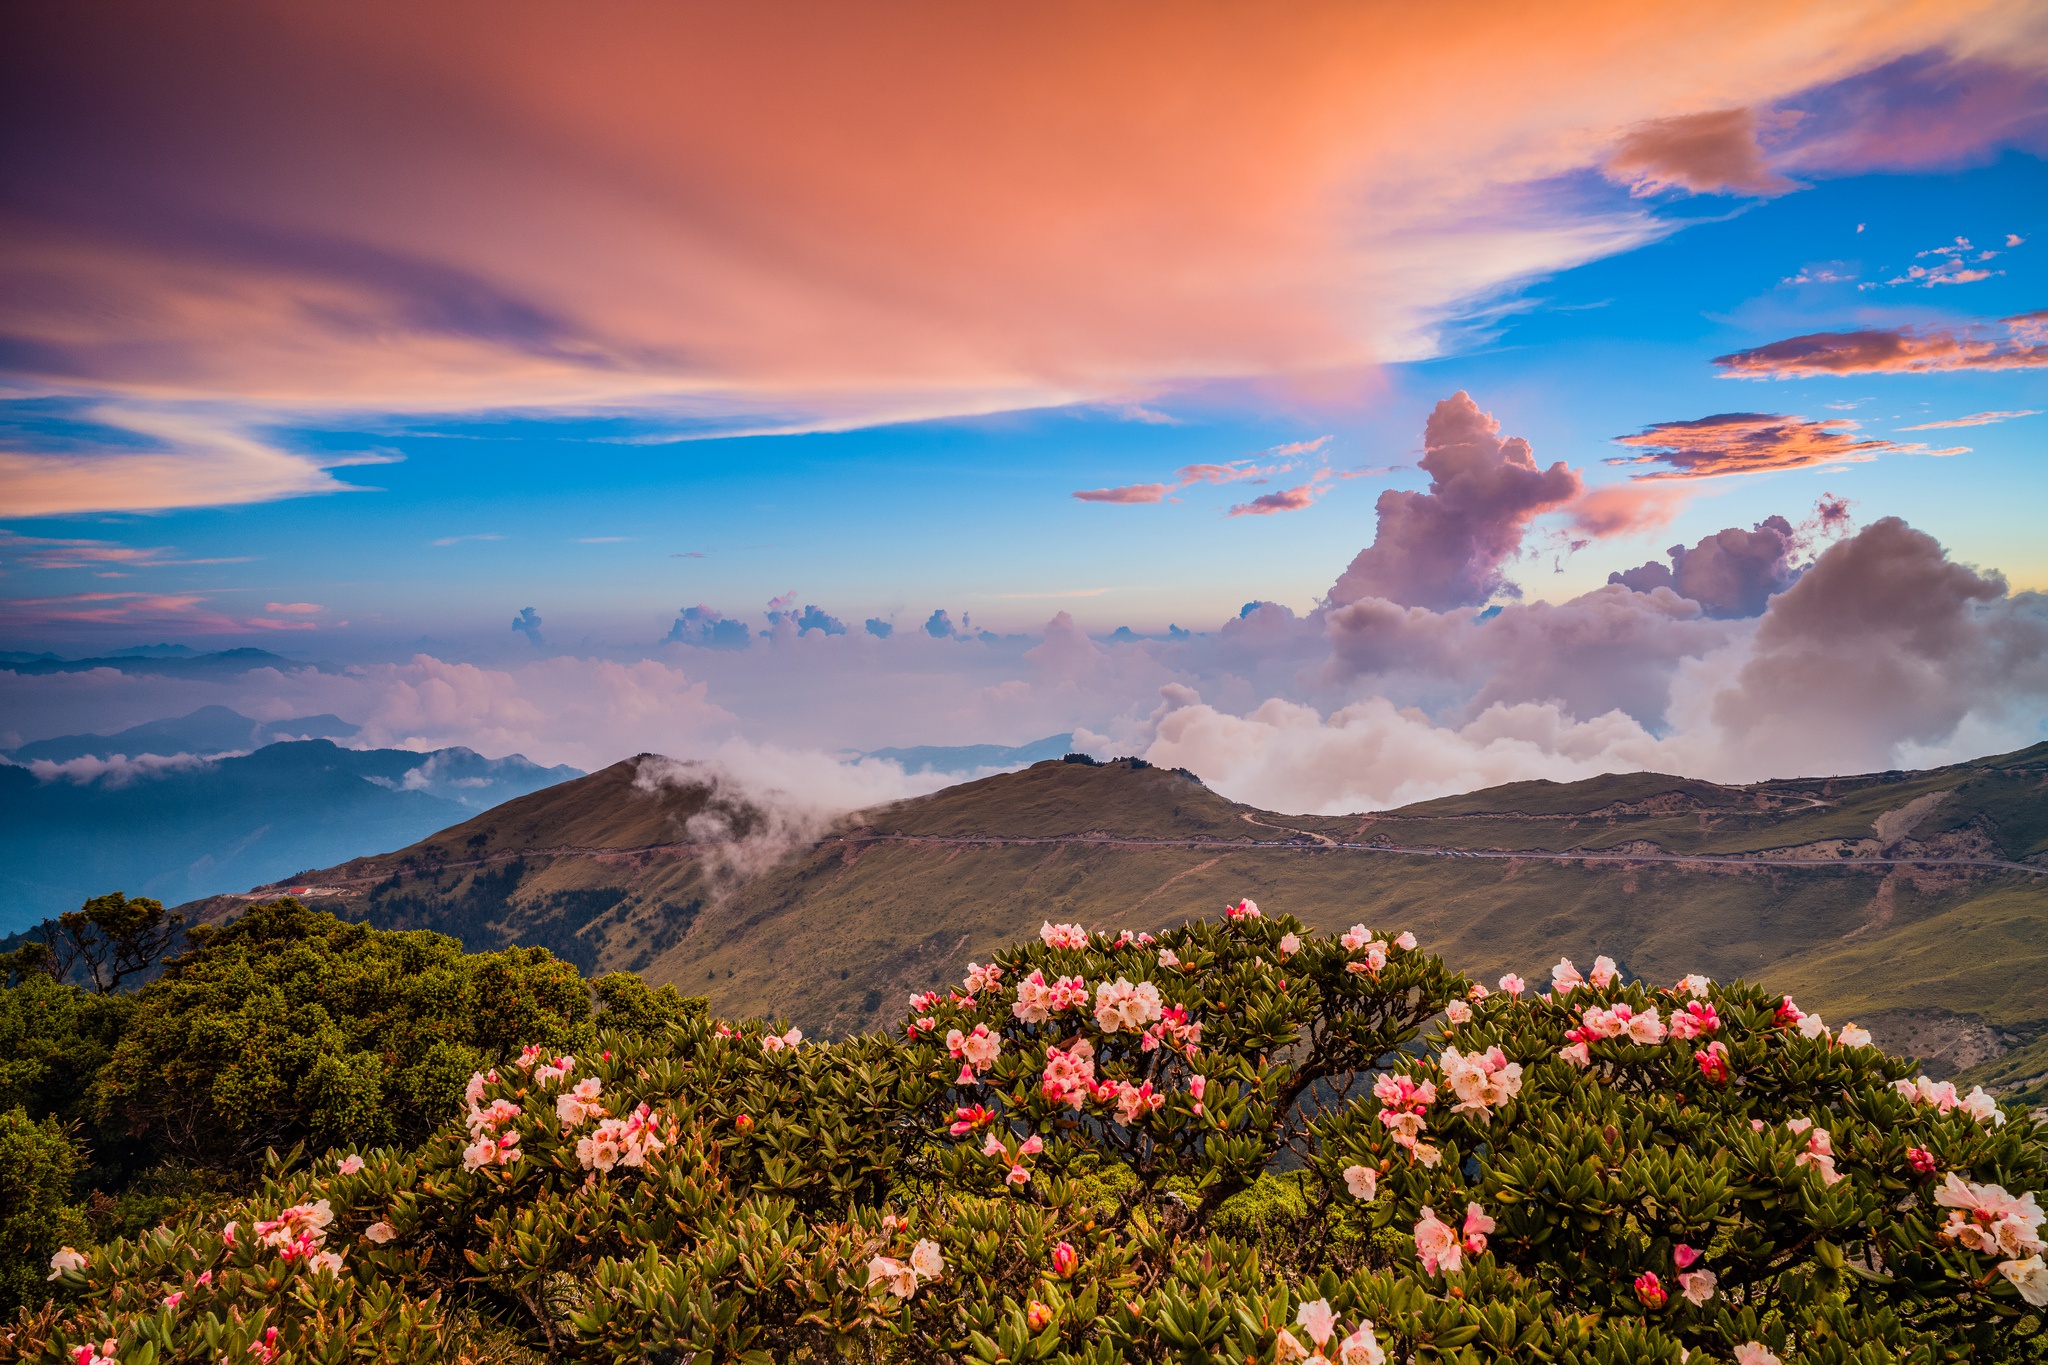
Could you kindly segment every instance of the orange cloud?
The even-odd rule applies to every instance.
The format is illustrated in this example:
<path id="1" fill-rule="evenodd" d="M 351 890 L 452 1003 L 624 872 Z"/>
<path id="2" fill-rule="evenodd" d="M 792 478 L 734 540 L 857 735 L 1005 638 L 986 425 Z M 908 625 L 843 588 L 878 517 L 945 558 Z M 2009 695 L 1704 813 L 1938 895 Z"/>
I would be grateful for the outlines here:
<path id="1" fill-rule="evenodd" d="M 1610 177 L 1631 185 L 1633 194 L 1644 195 L 1672 187 L 1700 193 L 1782 194 L 1801 187 L 1770 169 L 1757 139 L 1758 119 L 1751 109 L 1737 108 L 1652 120 L 1631 129 L 1604 166 Z"/>
<path id="2" fill-rule="evenodd" d="M 1692 420 L 1655 423 L 1638 434 L 1614 438 L 1618 444 L 1643 450 L 1645 454 L 1608 459 L 1611 465 L 1665 464 L 1668 468 L 1636 477 L 1641 480 L 1676 480 L 1779 471 L 1833 463 L 1869 461 L 1885 451 L 1947 456 L 1965 452 L 1967 448 L 1932 449 L 1920 443 L 1901 444 L 1882 438 L 1857 438 L 1858 423 L 1850 419 L 1811 420 L 1802 417 L 1752 413 L 1727 413 Z"/>
<path id="3" fill-rule="evenodd" d="M 204 635 L 244 633 L 250 624 L 203 608 L 204 596 L 192 594 L 129 593 L 89 593 L 56 597 L 0 599 L 0 628 L 25 629 L 72 626 L 159 627 Z"/>
<path id="4" fill-rule="evenodd" d="M 301 409 L 468 410 L 498 406 L 636 404 L 749 429 L 820 427 L 1088 400 L 1130 405 L 1179 383 L 1343 372 L 1434 353 L 1446 323 L 1488 291 L 1637 244 L 1667 229 L 1646 215 L 1503 195 L 1608 162 L 1685 185 L 1770 183 L 1720 120 L 1961 37 L 1989 48 L 2026 16 L 2005 0 L 1737 0 L 1674 18 L 1629 0 L 1401 7 L 1306 0 L 1286 20 L 1225 3 L 1090 5 L 1071 0 L 1001 11 L 890 0 L 803 10 L 624 0 L 594 10 L 462 1 L 281 7 L 229 0 L 196 16 L 142 7 L 111 30 L 79 7 L 39 6 L 16 15 L 16 147 L 0 244 L 0 330 L 19 374 L 57 390 Z M 284 481 L 326 487 L 303 467 Z"/>
<path id="5" fill-rule="evenodd" d="M 1982 326 L 1869 329 L 1851 332 L 1805 334 L 1749 350 L 1715 357 L 1713 361 L 1730 378 L 1790 378 L 1879 373 L 1925 373 L 1964 370 L 2006 370 L 2048 366 L 2048 309 L 2002 319 L 2003 335 Z"/>

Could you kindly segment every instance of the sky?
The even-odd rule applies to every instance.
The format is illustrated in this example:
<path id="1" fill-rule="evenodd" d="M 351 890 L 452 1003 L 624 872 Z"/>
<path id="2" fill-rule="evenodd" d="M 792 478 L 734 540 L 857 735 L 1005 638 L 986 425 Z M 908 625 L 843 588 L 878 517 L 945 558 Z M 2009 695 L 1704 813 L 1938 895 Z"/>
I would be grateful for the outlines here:
<path id="1" fill-rule="evenodd" d="M 2048 177 L 2048 18 L 2028 3 L 1451 4 L 1037 6 L 1009 13 L 921 3 L 825 11 L 674 4 L 277 7 L 218 0 L 178 14 L 63 7 L 9 13 L 0 67 L 0 649 L 93 658 L 141 645 L 268 649 L 292 662 L 228 678 L 0 672 L 0 747 L 228 704 L 266 720 L 333 710 L 377 742 L 598 766 L 629 754 L 1027 741 L 1074 730 L 1079 745 L 1186 765 L 1229 794 L 1285 810 L 1364 809 L 1500 781 L 1648 767 L 1731 781 L 1945 761 L 2048 738 Z"/>

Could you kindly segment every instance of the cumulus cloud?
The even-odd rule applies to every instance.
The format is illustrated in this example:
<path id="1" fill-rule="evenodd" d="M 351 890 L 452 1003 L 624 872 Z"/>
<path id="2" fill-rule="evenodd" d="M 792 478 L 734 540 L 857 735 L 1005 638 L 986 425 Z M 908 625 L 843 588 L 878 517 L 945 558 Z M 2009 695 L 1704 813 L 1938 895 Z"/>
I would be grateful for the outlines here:
<path id="1" fill-rule="evenodd" d="M 752 642 L 752 633 L 743 621 L 726 617 L 716 608 L 700 604 L 682 609 L 663 642 L 678 643 L 716 650 L 745 650 Z"/>
<path id="2" fill-rule="evenodd" d="M 1947 326 L 1876 328 L 1855 331 L 1806 334 L 1713 358 L 1725 378 L 1780 379 L 1840 375 L 2026 369 L 2048 366 L 2048 309 L 2003 318 L 1996 327 L 1977 324 Z"/>
<path id="3" fill-rule="evenodd" d="M 1584 490 L 1579 475 L 1561 462 L 1539 468 L 1526 439 L 1500 437 L 1500 425 L 1462 390 L 1437 404 L 1424 429 L 1425 454 L 1417 464 L 1432 476 L 1428 492 L 1386 490 L 1378 498 L 1375 542 L 1361 551 L 1332 588 L 1329 601 L 1339 606 L 1369 597 L 1440 610 L 1520 592 L 1504 575 L 1504 564 L 1519 550 L 1525 529 L 1534 517 L 1570 502 Z"/>
<path id="4" fill-rule="evenodd" d="M 1636 592 L 1650 593 L 1661 587 L 1700 604 L 1707 615 L 1723 619 L 1761 615 L 1770 596 L 1788 587 L 1799 575 L 1793 559 L 1799 546 L 1795 530 L 1785 517 L 1773 515 L 1747 531 L 1730 527 L 1700 540 L 1690 550 L 1682 544 L 1669 547 L 1670 567 L 1654 561 L 1624 572 L 1610 573 L 1608 583 L 1623 585 Z"/>
<path id="5" fill-rule="evenodd" d="M 1800 771 L 1850 771 L 1888 766 L 1901 744 L 1934 745 L 1951 735 L 1974 712 L 2032 723 L 2048 690 L 2048 600 L 2034 593 L 2008 597 L 2003 578 L 1953 562 L 1934 538 L 1888 516 L 1826 550 L 1792 588 L 1777 597 L 1757 625 L 1752 651 L 1728 686 L 1713 693 L 1709 715 L 1724 738 L 1721 765 L 1740 771 L 1788 776 Z"/>
<path id="6" fill-rule="evenodd" d="M 944 609 L 935 609 L 925 623 L 923 628 L 926 634 L 936 639 L 954 638 L 962 633 L 963 628 L 957 629 L 951 619 L 948 611 Z"/>
<path id="7" fill-rule="evenodd" d="M 1649 481 L 1706 478 L 1794 469 L 1826 464 L 1869 461 L 1885 451 L 1947 456 L 1966 452 L 1966 448 L 1931 449 L 1922 443 L 1899 443 L 1881 438 L 1856 436 L 1860 423 L 1846 418 L 1816 420 L 1793 416 L 1740 412 L 1652 424 L 1640 433 L 1615 438 L 1616 443 L 1643 451 L 1640 455 L 1608 459 L 1610 465 L 1664 464 L 1666 468 L 1636 477 Z"/>
<path id="8" fill-rule="evenodd" d="M 528 640 L 537 647 L 545 647 L 546 643 L 541 633 L 542 620 L 535 607 L 529 606 L 521 609 L 512 621 L 510 629 L 514 632 L 525 635 Z"/>
<path id="9" fill-rule="evenodd" d="M 1572 529 L 1595 539 L 1651 532 L 1673 521 L 1690 500 L 1691 491 L 1670 482 L 1633 480 L 1589 489 L 1568 508 Z"/>
<path id="10" fill-rule="evenodd" d="M 1738 107 L 1646 121 L 1630 130 L 1604 165 L 1609 176 L 1631 186 L 1631 192 L 1639 196 L 1674 188 L 1696 193 L 1736 193 L 1755 196 L 1775 196 L 1801 187 L 1770 168 L 1758 140 L 1759 121 L 1753 110 Z"/>
<path id="11" fill-rule="evenodd" d="M 868 618 L 864 624 L 864 628 L 868 634 L 879 639 L 888 639 L 894 632 L 894 626 L 891 622 L 877 618 Z"/>

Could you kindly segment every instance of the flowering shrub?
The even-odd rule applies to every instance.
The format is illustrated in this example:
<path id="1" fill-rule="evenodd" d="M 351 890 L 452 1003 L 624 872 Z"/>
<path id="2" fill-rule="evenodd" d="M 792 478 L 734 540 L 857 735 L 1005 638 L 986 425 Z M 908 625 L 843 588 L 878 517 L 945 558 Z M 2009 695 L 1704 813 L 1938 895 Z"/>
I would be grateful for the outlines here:
<path id="1" fill-rule="evenodd" d="M 1604 958 L 1586 975 L 1561 962 L 1540 997 L 1510 976 L 1494 991 L 1467 981 L 1405 936 L 1358 925 L 1330 936 L 1247 903 L 1156 937 L 1059 925 L 971 970 L 957 988 L 912 996 L 901 1032 L 820 1045 L 771 1026 L 680 1018 L 655 1037 L 603 1032 L 575 1053 L 533 1045 L 470 1078 L 461 1115 L 411 1150 L 383 1149 L 280 1166 L 250 1201 L 137 1238 L 59 1254 L 51 1272 L 63 1304 L 14 1328 L 14 1350 L 43 1361 L 456 1360 L 494 1331 L 495 1351 L 564 1360 L 1249 1361 L 1739 1361 L 1746 1365 L 2028 1359 L 2041 1342 L 2043 1147 L 2030 1119 L 1917 1078 L 1851 1026 L 1833 1032 L 1785 1000 L 1743 985 L 1630 983 Z"/>

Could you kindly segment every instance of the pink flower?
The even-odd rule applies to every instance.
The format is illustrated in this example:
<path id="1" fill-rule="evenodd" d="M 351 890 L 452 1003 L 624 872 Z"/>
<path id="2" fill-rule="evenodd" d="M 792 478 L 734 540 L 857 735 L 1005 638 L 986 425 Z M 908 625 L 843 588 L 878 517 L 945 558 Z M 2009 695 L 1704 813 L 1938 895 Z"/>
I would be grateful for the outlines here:
<path id="1" fill-rule="evenodd" d="M 1288 931 L 1278 942 L 1277 949 L 1279 956 L 1284 960 L 1290 957 L 1301 948 L 1301 941 L 1298 935 Z"/>
<path id="2" fill-rule="evenodd" d="M 1662 1286 L 1658 1276 L 1653 1272 L 1645 1271 L 1634 1280 L 1634 1290 L 1639 1300 L 1647 1307 L 1654 1310 L 1663 1307 L 1667 1300 L 1667 1294 Z"/>
<path id="3" fill-rule="evenodd" d="M 185 1296 L 183 1291 L 176 1291 L 165 1296 L 161 1303 L 163 1307 L 175 1310 L 180 1304 Z"/>
<path id="4" fill-rule="evenodd" d="M 985 1136 L 982 1148 L 983 1155 L 991 1157 L 1001 1157 L 1008 1160 L 1008 1151 L 1004 1142 L 992 1131 Z"/>
<path id="5" fill-rule="evenodd" d="M 1160 948 L 1157 954 L 1157 964 L 1163 968 L 1175 968 L 1181 966 L 1181 961 L 1175 951 L 1170 948 Z"/>
<path id="6" fill-rule="evenodd" d="M 1336 1323 L 1335 1315 L 1326 1299 L 1318 1299 L 1300 1305 L 1297 1312 L 1296 1325 L 1303 1327 L 1320 1350 L 1334 1333 Z"/>
<path id="7" fill-rule="evenodd" d="M 1376 1198 L 1378 1174 L 1374 1169 L 1360 1164 L 1355 1164 L 1345 1168 L 1342 1174 L 1347 1190 L 1355 1200 L 1370 1202 Z"/>
<path id="8" fill-rule="evenodd" d="M 1014 1186 L 1020 1186 L 1028 1182 L 1032 1178 L 1029 1170 L 1020 1164 L 1012 1164 L 1005 1178 L 1008 1184 Z"/>
<path id="9" fill-rule="evenodd" d="M 1445 1007 L 1446 1020 L 1453 1025 L 1461 1025 L 1470 1021 L 1473 1016 L 1473 1011 L 1466 1002 L 1459 1000 L 1448 1001 Z"/>
<path id="10" fill-rule="evenodd" d="M 1394 946 L 1406 951 L 1413 951 L 1417 946 L 1417 940 L 1413 932 L 1403 931 L 1394 941 Z"/>
<path id="11" fill-rule="evenodd" d="M 1069 1242 L 1062 1240 L 1054 1246 L 1051 1256 L 1051 1262 L 1054 1273 L 1061 1278 L 1066 1278 L 1072 1275 L 1079 1263 L 1079 1258 L 1076 1250 Z"/>
<path id="12" fill-rule="evenodd" d="M 1924 1176 L 1933 1174 L 1937 1168 L 1937 1163 L 1933 1154 L 1925 1149 L 1917 1147 L 1909 1147 L 1906 1154 L 1909 1166 L 1917 1175 Z"/>
<path id="13" fill-rule="evenodd" d="M 1672 1036 L 1686 1040 L 1692 1040 L 1718 1031 L 1720 1024 L 1718 1016 L 1712 1005 L 1695 1000 L 1687 1003 L 1683 1010 L 1675 1010 L 1670 1021 L 1669 1030 Z"/>
<path id="14" fill-rule="evenodd" d="M 341 1253 L 333 1251 L 325 1251 L 313 1255 L 308 1259 L 307 1264 L 310 1271 L 339 1276 L 343 1267 L 343 1258 Z"/>
<path id="15" fill-rule="evenodd" d="M 1736 1365 L 1783 1365 L 1781 1359 L 1758 1342 L 1753 1341 L 1734 1347 Z"/>
<path id="16" fill-rule="evenodd" d="M 1047 946 L 1057 949 L 1076 950 L 1088 947 L 1088 932 L 1079 924 L 1065 924 L 1055 925 L 1047 922 L 1042 924 L 1039 936 Z"/>
<path id="17" fill-rule="evenodd" d="M 1486 1214 L 1481 1205 L 1469 1201 L 1462 1226 L 1464 1250 L 1475 1256 L 1484 1252 L 1487 1245 L 1487 1234 L 1496 1230 L 1496 1222 Z"/>
<path id="18" fill-rule="evenodd" d="M 1459 1098 L 1451 1111 L 1475 1113 L 1483 1120 L 1490 1120 L 1492 1110 L 1514 1098 L 1521 1088 L 1522 1067 L 1518 1064 L 1508 1062 L 1498 1047 L 1494 1045 L 1481 1054 L 1461 1055 L 1456 1048 L 1447 1048 L 1440 1060 L 1447 1084 Z"/>
<path id="19" fill-rule="evenodd" d="M 1118 1081 L 1116 1089 L 1117 1121 L 1126 1126 L 1133 1125 L 1149 1114 L 1162 1108 L 1165 1102 L 1164 1094 L 1156 1092 L 1148 1079 L 1142 1085 L 1134 1086 L 1129 1081 Z"/>
<path id="20" fill-rule="evenodd" d="M 1036 1155 L 1043 1151 L 1044 1144 L 1042 1138 L 1036 1134 L 1031 1134 L 1018 1148 L 1020 1155 Z"/>
<path id="21" fill-rule="evenodd" d="M 1695 1306 L 1703 1305 L 1712 1298 L 1716 1290 L 1717 1278 L 1713 1272 L 1704 1268 L 1699 1270 L 1683 1273 L 1678 1276 L 1678 1282 L 1685 1298 Z"/>
<path id="22" fill-rule="evenodd" d="M 1518 998 L 1525 992 L 1526 984 L 1522 978 L 1512 973 L 1508 973 L 1500 978 L 1498 984 L 1500 990 L 1513 998 Z"/>
<path id="23" fill-rule="evenodd" d="M 1677 992 L 1687 994 L 1696 999 L 1703 999 L 1707 997 L 1712 984 L 1711 979 L 1696 973 L 1682 977 L 1675 989 Z"/>
<path id="24" fill-rule="evenodd" d="M 1470 985 L 1467 992 L 1467 998 L 1474 1002 L 1484 1001 L 1491 993 L 1483 984 L 1474 982 Z"/>
<path id="25" fill-rule="evenodd" d="M 1805 1150 L 1795 1157 L 1795 1165 L 1811 1165 L 1822 1175 L 1825 1185 L 1831 1186 L 1844 1178 L 1836 1169 L 1829 1131 L 1823 1128 L 1811 1127 L 1811 1120 L 1794 1120 L 1788 1123 L 1795 1133 L 1811 1128 Z"/>
<path id="26" fill-rule="evenodd" d="M 1854 1047 L 1870 1046 L 1873 1037 L 1867 1030 L 1852 1022 L 1843 1026 L 1837 1033 L 1837 1042 L 1843 1046 Z"/>
<path id="27" fill-rule="evenodd" d="M 45 1278 L 51 1281 L 59 1279 L 68 1271 L 82 1270 L 88 1265 L 88 1257 L 66 1244 L 50 1258 L 51 1274 Z"/>
<path id="28" fill-rule="evenodd" d="M 381 1245 L 390 1242 L 396 1235 L 396 1230 L 392 1225 L 385 1221 L 380 1220 L 371 1224 L 365 1229 L 364 1236 L 375 1244 Z"/>
<path id="29" fill-rule="evenodd" d="M 1728 1050 L 1721 1042 L 1715 1041 L 1695 1054 L 1695 1060 L 1702 1076 L 1714 1084 L 1728 1084 L 1732 1075 Z"/>
<path id="30" fill-rule="evenodd" d="M 1554 994 L 1559 995 L 1567 994 L 1585 984 L 1578 970 L 1568 958 L 1563 958 L 1551 970 L 1552 989 Z"/>
<path id="31" fill-rule="evenodd" d="M 346 1176 L 351 1176 L 361 1171 L 365 1163 L 360 1155 L 350 1154 L 338 1165 L 338 1174 Z"/>
<path id="32" fill-rule="evenodd" d="M 988 1070 L 992 1067 L 1000 1050 L 1001 1042 L 1000 1035 L 992 1033 L 986 1023 L 977 1023 L 970 1034 L 957 1029 L 950 1030 L 945 1041 L 950 1056 L 962 1060 L 976 1073 Z"/>
<path id="33" fill-rule="evenodd" d="M 1086 1038 L 1076 1040 L 1067 1050 L 1049 1046 L 1040 1089 L 1045 1097 L 1078 1110 L 1082 1109 L 1096 1088 L 1092 1045 Z"/>
<path id="34" fill-rule="evenodd" d="M 1789 996 L 1785 996 L 1775 1010 L 1773 1022 L 1776 1027 L 1795 1027 L 1804 1016 Z"/>
<path id="35" fill-rule="evenodd" d="M 1420 1208 L 1420 1216 L 1413 1233 L 1417 1253 L 1427 1274 L 1456 1272 L 1461 1266 L 1463 1248 L 1460 1239 L 1450 1226 L 1439 1220 L 1429 1206 Z"/>
<path id="36" fill-rule="evenodd" d="M 1578 1068 L 1584 1069 L 1590 1065 L 1590 1053 L 1588 1043 L 1581 1041 L 1562 1047 L 1558 1054 L 1559 1058 Z"/>
<path id="37" fill-rule="evenodd" d="M 1798 1031 L 1808 1039 L 1824 1038 L 1827 1034 L 1824 1023 L 1820 1014 L 1803 1014 L 1797 1024 Z"/>
<path id="38" fill-rule="evenodd" d="M 1225 913 L 1227 918 L 1233 920 L 1254 920 L 1262 918 L 1262 914 L 1257 904 L 1246 897 L 1233 906 L 1226 907 Z"/>
<path id="39" fill-rule="evenodd" d="M 985 967 L 971 961 L 963 983 L 965 989 L 969 995 L 980 995 L 985 991 L 995 988 L 1000 981 L 1002 974 L 1001 967 L 993 963 Z"/>
<path id="40" fill-rule="evenodd" d="M 1688 1269 L 1699 1259 L 1702 1253 L 1689 1245 L 1681 1243 L 1674 1247 L 1673 1254 L 1674 1262 L 1680 1270 Z"/>
<path id="41" fill-rule="evenodd" d="M 876 1256 L 869 1264 L 868 1288 L 872 1290 L 879 1284 L 897 1298 L 906 1300 L 914 1296 L 917 1286 L 917 1272 L 911 1267 L 886 1256 Z"/>
<path id="42" fill-rule="evenodd" d="M 1589 980 L 1594 988 L 1604 990 L 1618 978 L 1617 966 L 1611 957 L 1597 956 Z"/>

